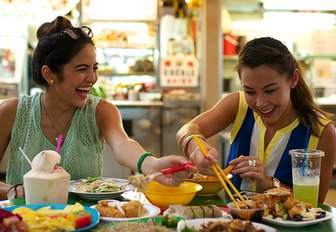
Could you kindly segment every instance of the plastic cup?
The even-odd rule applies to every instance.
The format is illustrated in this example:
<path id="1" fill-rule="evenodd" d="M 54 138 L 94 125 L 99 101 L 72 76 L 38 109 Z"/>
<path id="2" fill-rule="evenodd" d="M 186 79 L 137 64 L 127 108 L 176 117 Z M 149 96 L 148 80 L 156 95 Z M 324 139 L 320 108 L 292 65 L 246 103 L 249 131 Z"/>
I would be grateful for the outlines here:
<path id="1" fill-rule="evenodd" d="M 290 156 L 291 154 L 292 166 L 293 188 L 294 198 L 304 202 L 311 203 L 313 207 L 317 207 L 319 191 L 320 176 L 321 160 L 324 155 L 324 151 L 316 150 L 295 149 L 289 151 Z"/>

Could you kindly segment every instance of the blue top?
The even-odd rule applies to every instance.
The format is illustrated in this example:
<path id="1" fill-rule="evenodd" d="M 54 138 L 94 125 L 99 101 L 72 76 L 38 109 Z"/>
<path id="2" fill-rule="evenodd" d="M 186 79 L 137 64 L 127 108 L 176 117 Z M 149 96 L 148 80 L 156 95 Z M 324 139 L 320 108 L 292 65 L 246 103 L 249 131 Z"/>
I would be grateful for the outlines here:
<path id="1" fill-rule="evenodd" d="M 239 107 L 238 113 L 231 132 L 230 144 L 231 144 L 227 162 L 240 156 L 240 155 L 249 156 L 258 156 L 265 168 L 266 175 L 275 177 L 280 180 L 280 182 L 288 186 L 292 187 L 292 171 L 291 158 L 289 154 L 289 150 L 294 149 L 304 149 L 305 147 L 306 128 L 299 122 L 298 118 L 294 120 L 291 124 L 277 131 L 276 133 L 266 148 L 264 150 L 264 139 L 266 131 L 266 128 L 258 114 L 254 113 L 252 109 L 247 104 L 244 97 L 243 92 L 240 92 Z M 256 191 L 255 187 L 251 180 L 246 178 L 242 179 L 238 175 L 234 175 L 232 182 L 238 188 L 242 190 L 249 190 Z M 310 135 L 308 147 L 310 149 L 316 149 L 320 137 Z M 318 126 L 321 134 L 326 125 L 331 121 L 321 118 L 323 125 Z"/>

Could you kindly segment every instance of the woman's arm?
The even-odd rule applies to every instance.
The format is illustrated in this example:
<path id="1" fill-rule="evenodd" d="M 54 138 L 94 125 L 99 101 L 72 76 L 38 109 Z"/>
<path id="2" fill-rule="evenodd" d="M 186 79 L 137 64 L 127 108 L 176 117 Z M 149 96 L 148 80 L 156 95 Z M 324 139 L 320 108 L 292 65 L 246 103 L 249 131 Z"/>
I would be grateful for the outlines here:
<path id="1" fill-rule="evenodd" d="M 196 132 L 200 133 L 206 137 L 204 138 L 208 138 L 218 133 L 226 128 L 233 123 L 236 117 L 238 111 L 239 105 L 239 92 L 235 92 L 230 94 L 218 101 L 214 107 L 207 111 L 202 113 L 183 126 L 177 133 L 176 138 L 179 145 L 181 139 L 186 133 L 191 132 Z"/>
<path id="2" fill-rule="evenodd" d="M 207 143 L 206 139 L 222 131 L 235 121 L 239 106 L 239 93 L 235 92 L 223 98 L 212 108 L 196 117 L 192 120 L 186 124 L 177 132 L 176 139 L 178 144 L 187 157 L 190 157 L 190 160 L 196 164 L 200 171 L 205 174 L 214 175 L 210 167 L 210 166 L 218 162 L 218 151 Z M 193 133 L 194 134 L 199 137 L 204 146 L 208 151 L 206 159 L 203 158 L 203 155 L 199 149 L 197 144 L 192 138 Z"/>
<path id="3" fill-rule="evenodd" d="M 119 111 L 116 106 L 104 100 L 101 100 L 97 107 L 97 120 L 102 136 L 111 148 L 118 162 L 122 165 L 136 171 L 138 170 L 139 160 L 146 152 L 144 148 L 139 143 L 132 139 L 130 139 L 124 130 L 122 124 L 122 119 Z M 176 166 L 188 162 L 183 156 L 176 156 L 170 155 L 159 158 L 152 156 L 146 156 L 143 160 L 141 166 L 140 164 L 142 173 L 146 175 L 161 171 L 163 169 Z M 172 185 L 177 185 L 184 181 L 189 175 L 189 171 L 181 171 L 168 176 L 160 176 L 155 179 L 163 184 Z"/>
<path id="4" fill-rule="evenodd" d="M 7 100 L 0 104 L 0 123 L 1 121 L 0 128 L 1 126 L 0 135 L 0 159 L 1 161 L 7 148 L 8 147 L 12 131 L 12 129 L 16 113 L 18 104 L 18 98 L 15 98 Z M 5 200 L 7 199 L 7 195 L 9 188 L 13 185 L 11 185 L 4 183 L 0 183 L 0 200 Z M 24 194 L 22 186 L 19 188 L 17 188 L 17 196 L 15 197 L 22 197 Z"/>
<path id="5" fill-rule="evenodd" d="M 0 159 L 1 161 L 6 150 L 10 140 L 13 125 L 15 117 L 18 104 L 18 100 L 17 98 L 13 98 L 5 101 L 0 104 L 0 128 L 1 126 L 0 135 Z"/>
<path id="6" fill-rule="evenodd" d="M 137 170 L 137 162 L 141 155 L 147 152 L 141 147 L 139 143 L 129 137 L 124 130 L 122 123 L 122 119 L 119 111 L 116 106 L 106 101 L 101 99 L 97 107 L 97 122 L 100 129 L 101 135 L 106 141 L 115 155 L 116 159 L 120 164 L 128 167 L 133 170 Z M 144 160 L 150 160 L 155 158 L 148 157 Z"/>
<path id="7" fill-rule="evenodd" d="M 317 149 L 325 152 L 325 156 L 323 158 L 322 156 L 321 168 L 320 179 L 319 194 L 319 198 L 318 202 L 323 203 L 329 190 L 332 179 L 333 173 L 333 166 L 335 161 L 336 153 L 336 142 L 335 144 L 336 139 L 335 126 L 331 123 L 329 123 L 324 129 L 322 133 L 318 144 Z"/>

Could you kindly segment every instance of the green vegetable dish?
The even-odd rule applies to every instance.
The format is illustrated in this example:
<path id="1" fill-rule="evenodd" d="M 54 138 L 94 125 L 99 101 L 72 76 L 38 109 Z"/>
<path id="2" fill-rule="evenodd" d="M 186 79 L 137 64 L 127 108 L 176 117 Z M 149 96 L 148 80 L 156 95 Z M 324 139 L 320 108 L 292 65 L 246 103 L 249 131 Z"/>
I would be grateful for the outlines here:
<path id="1" fill-rule="evenodd" d="M 112 180 L 104 180 L 99 178 L 101 177 L 89 177 L 89 178 L 82 180 L 77 189 L 78 191 L 94 193 L 99 192 L 115 192 L 121 190 L 121 187 Z"/>

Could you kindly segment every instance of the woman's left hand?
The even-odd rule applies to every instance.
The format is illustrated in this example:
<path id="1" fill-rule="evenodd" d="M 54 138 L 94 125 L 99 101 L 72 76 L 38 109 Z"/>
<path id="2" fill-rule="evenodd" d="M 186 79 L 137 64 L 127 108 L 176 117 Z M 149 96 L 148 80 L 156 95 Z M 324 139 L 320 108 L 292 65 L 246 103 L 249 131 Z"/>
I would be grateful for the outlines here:
<path id="1" fill-rule="evenodd" d="M 258 191 L 263 191 L 267 189 L 268 184 L 270 180 L 270 177 L 266 176 L 264 167 L 260 159 L 256 156 L 242 156 L 228 162 L 231 165 L 235 165 L 234 169 L 232 170 L 232 174 L 236 174 L 240 176 L 242 178 L 249 178 L 255 181 L 256 181 Z"/>

